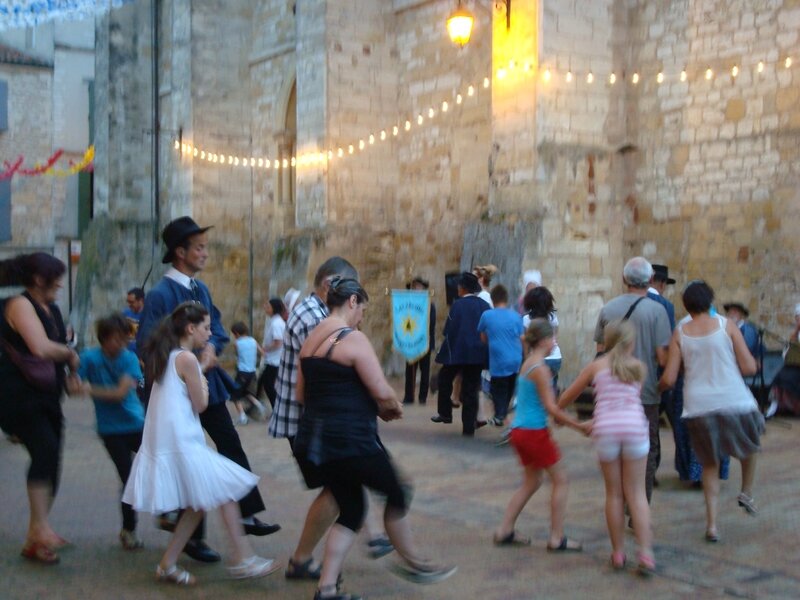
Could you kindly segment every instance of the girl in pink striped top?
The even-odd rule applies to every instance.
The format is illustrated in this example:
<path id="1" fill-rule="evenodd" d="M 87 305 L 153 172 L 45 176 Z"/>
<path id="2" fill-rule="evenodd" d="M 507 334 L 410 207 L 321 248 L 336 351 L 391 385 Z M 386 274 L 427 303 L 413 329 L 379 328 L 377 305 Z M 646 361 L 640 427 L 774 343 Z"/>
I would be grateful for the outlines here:
<path id="1" fill-rule="evenodd" d="M 638 573 L 649 576 L 655 569 L 650 522 L 650 512 L 645 491 L 645 474 L 649 443 L 648 423 L 641 404 L 640 391 L 645 375 L 645 366 L 633 356 L 635 341 L 635 328 L 629 321 L 617 321 L 605 327 L 605 347 L 607 352 L 585 367 L 570 387 L 561 394 L 558 405 L 561 409 L 572 402 L 590 385 L 594 385 L 595 403 L 592 425 L 592 436 L 605 483 L 606 495 L 605 513 L 612 549 L 612 568 L 621 569 L 625 567 L 624 539 L 624 504 L 626 500 L 631 513 L 638 550 Z"/>

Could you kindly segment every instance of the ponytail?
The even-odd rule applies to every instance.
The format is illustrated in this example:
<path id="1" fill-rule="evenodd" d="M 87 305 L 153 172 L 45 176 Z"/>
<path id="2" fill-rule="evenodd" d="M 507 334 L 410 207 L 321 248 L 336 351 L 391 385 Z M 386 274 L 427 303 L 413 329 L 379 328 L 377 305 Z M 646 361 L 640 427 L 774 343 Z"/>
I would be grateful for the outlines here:
<path id="1" fill-rule="evenodd" d="M 630 348 L 635 342 L 635 328 L 628 320 L 617 320 L 606 325 L 605 329 L 604 342 L 605 349 L 609 358 L 611 374 L 623 383 L 643 382 L 645 375 L 644 365 L 630 353 Z"/>
<path id="2" fill-rule="evenodd" d="M 160 380 L 166 369 L 171 351 L 179 345 L 180 340 L 184 335 L 189 324 L 199 325 L 209 313 L 201 304 L 192 301 L 183 303 L 176 308 L 172 313 L 163 319 L 159 325 L 150 335 L 145 343 L 143 351 L 145 358 L 145 367 L 144 371 L 146 381 L 153 382 Z"/>

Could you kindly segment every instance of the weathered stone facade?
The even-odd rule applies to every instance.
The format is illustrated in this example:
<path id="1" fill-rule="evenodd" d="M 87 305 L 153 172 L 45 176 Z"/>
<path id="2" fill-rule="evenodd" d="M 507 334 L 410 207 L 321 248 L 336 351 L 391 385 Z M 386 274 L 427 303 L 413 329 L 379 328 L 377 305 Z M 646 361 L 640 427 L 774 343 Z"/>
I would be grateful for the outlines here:
<path id="1" fill-rule="evenodd" d="M 797 69 L 800 62 L 796 2 L 648 2 L 632 0 L 513 1 L 510 30 L 494 2 L 465 2 L 476 17 L 473 39 L 461 50 L 448 40 L 443 23 L 456 4 L 450 0 L 262 0 L 258 1 L 166 0 L 160 3 L 158 62 L 160 125 L 159 227 L 176 215 L 191 213 L 199 222 L 212 224 L 212 260 L 205 275 L 228 323 L 251 317 L 260 328 L 259 300 L 293 285 L 305 287 L 316 266 L 328 255 L 343 254 L 357 266 L 373 297 L 365 326 L 385 359 L 389 359 L 387 291 L 418 273 L 431 279 L 439 306 L 444 306 L 444 273 L 491 261 L 503 268 L 496 278 L 517 293 L 522 270 L 538 267 L 557 299 L 567 378 L 592 354 L 591 333 L 601 303 L 621 291 L 621 264 L 635 252 L 669 265 L 680 281 L 702 274 L 718 289 L 720 301 L 733 297 L 749 302 L 755 319 L 778 329 L 800 294 L 792 266 L 799 247 L 791 227 L 798 224 Z M 98 21 L 98 70 L 107 74 L 106 89 L 96 100 L 107 112 L 107 154 L 98 164 L 97 205 L 114 220 L 152 221 L 150 141 L 140 133 L 151 122 L 150 5 L 140 1 Z M 182 142 L 229 157 L 270 159 L 332 151 L 331 159 L 280 170 L 213 164 L 174 150 L 178 136 Z M 114 295 L 150 269 L 149 259 L 120 273 Z M 706 65 L 728 73 L 735 63 L 741 70 L 736 82 L 724 75 L 705 81 Z M 98 295 L 86 315 L 105 310 Z M 794 52 L 796 65 L 787 69 L 781 61 Z M 764 60 L 768 68 L 755 77 L 756 60 Z M 686 67 L 688 82 L 676 79 Z"/>

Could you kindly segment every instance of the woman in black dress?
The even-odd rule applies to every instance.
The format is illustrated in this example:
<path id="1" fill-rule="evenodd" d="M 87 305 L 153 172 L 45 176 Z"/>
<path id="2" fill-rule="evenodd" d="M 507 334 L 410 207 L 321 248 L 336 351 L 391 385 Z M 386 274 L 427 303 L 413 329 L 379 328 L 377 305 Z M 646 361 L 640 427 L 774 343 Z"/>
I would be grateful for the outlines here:
<path id="1" fill-rule="evenodd" d="M 0 360 L 0 378 L 4 388 L 0 398 L 0 427 L 15 437 L 26 447 L 31 459 L 27 480 L 30 515 L 26 541 L 21 553 L 27 559 L 47 564 L 56 564 L 59 559 L 56 550 L 68 543 L 50 527 L 48 516 L 58 488 L 63 440 L 63 415 L 61 407 L 61 396 L 65 386 L 65 364 L 74 372 L 78 366 L 78 356 L 66 343 L 66 332 L 61 314 L 55 303 L 65 270 L 65 265 L 55 257 L 44 253 L 32 253 L 0 263 L 0 285 L 22 285 L 25 289 L 23 294 L 4 300 L 0 312 L 0 336 L 2 340 Z M 40 369 L 51 370 L 48 377 L 28 378 L 19 364 L 30 357 L 40 360 Z"/>

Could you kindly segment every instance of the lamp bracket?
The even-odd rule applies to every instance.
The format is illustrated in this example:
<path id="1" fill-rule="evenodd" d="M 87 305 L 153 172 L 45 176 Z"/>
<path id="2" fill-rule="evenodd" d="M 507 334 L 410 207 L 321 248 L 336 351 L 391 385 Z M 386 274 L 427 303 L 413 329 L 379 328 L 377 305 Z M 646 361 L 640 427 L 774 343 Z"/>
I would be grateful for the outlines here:
<path id="1" fill-rule="evenodd" d="M 510 30 L 511 16 L 511 0 L 495 0 L 495 6 L 497 10 L 503 9 L 502 8 L 505 4 L 506 20 L 507 30 Z"/>

